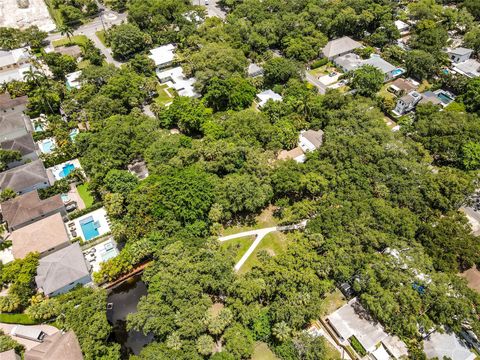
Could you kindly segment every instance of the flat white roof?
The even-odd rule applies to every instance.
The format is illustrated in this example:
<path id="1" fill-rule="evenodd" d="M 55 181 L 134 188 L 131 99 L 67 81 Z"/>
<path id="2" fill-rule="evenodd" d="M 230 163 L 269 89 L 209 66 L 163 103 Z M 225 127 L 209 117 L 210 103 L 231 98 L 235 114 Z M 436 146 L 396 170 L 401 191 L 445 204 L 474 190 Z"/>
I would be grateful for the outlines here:
<path id="1" fill-rule="evenodd" d="M 67 84 L 72 88 L 77 88 L 78 90 L 81 86 L 80 82 L 78 81 L 82 73 L 82 71 L 80 70 L 75 72 L 67 74 L 66 77 Z"/>
<path id="2" fill-rule="evenodd" d="M 442 359 L 445 357 L 455 360 L 474 360 L 476 357 L 458 338 L 454 333 L 444 333 L 434 332 L 428 336 L 428 338 L 423 340 L 423 349 L 428 359 L 435 358 Z"/>
<path id="3" fill-rule="evenodd" d="M 269 89 L 257 94 L 257 97 L 260 101 L 259 106 L 262 107 L 269 101 L 267 100 L 277 101 L 281 101 L 283 100 L 282 96 Z"/>
<path id="4" fill-rule="evenodd" d="M 149 55 L 149 59 L 150 58 L 154 61 L 156 66 L 160 66 L 165 65 L 171 63 L 174 59 L 174 54 L 175 46 L 172 44 L 168 44 L 150 50 L 151 55 Z"/>
<path id="5" fill-rule="evenodd" d="M 193 86 L 197 79 L 193 78 L 186 79 L 183 70 L 181 66 L 169 69 L 162 71 L 157 71 L 157 76 L 161 82 L 165 83 L 171 88 L 175 89 L 180 96 L 195 97 L 200 96 L 195 90 Z"/>

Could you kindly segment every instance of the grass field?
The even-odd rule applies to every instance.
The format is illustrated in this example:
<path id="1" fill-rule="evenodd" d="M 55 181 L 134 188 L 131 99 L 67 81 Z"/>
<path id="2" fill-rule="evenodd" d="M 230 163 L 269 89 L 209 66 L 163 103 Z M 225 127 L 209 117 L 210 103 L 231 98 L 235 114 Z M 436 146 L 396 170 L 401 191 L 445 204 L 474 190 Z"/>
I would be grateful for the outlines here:
<path id="1" fill-rule="evenodd" d="M 229 226 L 225 228 L 221 231 L 221 235 L 225 236 L 245 231 L 275 226 L 278 225 L 278 221 L 273 215 L 274 208 L 270 207 L 265 209 L 257 216 L 247 223 L 243 224 L 236 224 Z"/>
<path id="2" fill-rule="evenodd" d="M 244 237 L 227 241 L 222 243 L 222 247 L 233 253 L 235 261 L 238 262 L 253 242 L 255 237 L 253 236 L 246 236 L 248 237 Z"/>
<path id="3" fill-rule="evenodd" d="M 323 302 L 324 305 L 323 310 L 321 315 L 324 316 L 330 314 L 338 309 L 342 306 L 347 303 L 347 302 L 340 290 L 336 289 L 334 291 L 328 294 Z"/>
<path id="4" fill-rule="evenodd" d="M 278 360 L 279 358 L 271 351 L 266 343 L 261 342 L 257 342 L 255 345 L 254 352 L 251 358 L 251 360 Z"/>
<path id="5" fill-rule="evenodd" d="M 77 190 L 80 196 L 84 202 L 87 209 L 88 208 L 93 205 L 94 199 L 90 193 L 87 189 L 89 184 L 85 183 L 84 184 L 77 186 Z"/>
<path id="6" fill-rule="evenodd" d="M 158 95 L 155 99 L 155 101 L 158 105 L 163 106 L 173 101 L 173 98 L 169 96 L 169 94 L 165 90 L 169 87 L 165 84 L 158 84 L 157 87 L 157 91 Z M 167 90 L 170 92 L 171 94 L 171 90 Z"/>
<path id="7" fill-rule="evenodd" d="M 87 43 L 88 39 L 85 35 L 74 35 L 76 36 L 71 36 L 71 38 L 69 41 L 68 37 L 63 38 L 52 42 L 53 46 L 56 47 L 73 44 L 79 45 L 79 46 L 83 45 Z"/>
<path id="8" fill-rule="evenodd" d="M 30 325 L 37 324 L 38 322 L 30 318 L 28 315 L 24 314 L 18 314 L 0 313 L 0 323 L 17 324 L 26 325 Z"/>
<path id="9" fill-rule="evenodd" d="M 107 43 L 106 45 L 105 30 L 101 30 L 96 32 L 95 33 L 98 38 L 102 43 L 104 46 L 108 47 Z"/>

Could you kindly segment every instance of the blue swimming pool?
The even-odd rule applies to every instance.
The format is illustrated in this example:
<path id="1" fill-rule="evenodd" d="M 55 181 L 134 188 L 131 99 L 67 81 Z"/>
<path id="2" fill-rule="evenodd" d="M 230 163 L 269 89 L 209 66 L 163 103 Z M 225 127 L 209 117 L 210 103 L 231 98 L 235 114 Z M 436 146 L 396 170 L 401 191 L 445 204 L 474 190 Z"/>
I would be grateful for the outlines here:
<path id="1" fill-rule="evenodd" d="M 99 236 L 98 225 L 94 220 L 92 216 L 87 217 L 87 218 L 80 220 L 80 224 L 85 240 L 89 240 L 98 236 Z"/>
<path id="2" fill-rule="evenodd" d="M 398 76 L 402 74 L 403 74 L 404 70 L 399 68 L 398 68 L 392 71 L 392 73 L 393 76 Z"/>
<path id="3" fill-rule="evenodd" d="M 41 144 L 43 153 L 51 153 L 55 147 L 55 144 L 53 140 L 51 139 L 45 139 Z"/>
<path id="4" fill-rule="evenodd" d="M 68 163 L 66 164 L 65 164 L 59 174 L 60 178 L 63 178 L 67 176 L 74 170 L 75 170 L 75 166 L 73 164 L 69 163 Z"/>
<path id="5" fill-rule="evenodd" d="M 437 96 L 442 102 L 443 103 L 447 105 L 451 103 L 454 99 L 453 99 L 449 96 L 446 94 L 441 92 L 437 94 Z"/>

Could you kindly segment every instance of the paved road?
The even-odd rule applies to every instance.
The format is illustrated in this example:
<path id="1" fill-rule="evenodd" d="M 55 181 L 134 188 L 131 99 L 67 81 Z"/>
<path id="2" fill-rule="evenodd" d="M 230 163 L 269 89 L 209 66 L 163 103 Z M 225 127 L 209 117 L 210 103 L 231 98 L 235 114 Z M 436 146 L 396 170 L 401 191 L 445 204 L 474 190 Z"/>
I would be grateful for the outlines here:
<path id="1" fill-rule="evenodd" d="M 305 220 L 298 224 L 285 226 L 279 226 L 253 230 L 242 232 L 235 234 L 222 237 L 219 238 L 219 241 L 223 242 L 238 238 L 250 236 L 256 236 L 256 237 L 253 243 L 234 267 L 235 271 L 239 271 L 241 267 L 253 252 L 262 240 L 268 233 L 276 231 L 287 231 L 291 230 L 302 229 L 306 227 L 307 221 Z"/>
<path id="2" fill-rule="evenodd" d="M 315 86 L 318 90 L 320 94 L 325 94 L 327 89 L 327 86 L 320 82 L 316 77 L 312 75 L 307 71 L 305 71 L 305 76 L 307 81 L 311 84 Z"/>
<path id="3" fill-rule="evenodd" d="M 96 32 L 104 29 L 104 27 L 107 29 L 114 25 L 119 24 L 123 21 L 125 21 L 128 16 L 124 13 L 120 14 L 112 11 L 109 11 L 102 14 L 95 18 L 90 22 L 77 28 L 74 32 L 74 35 L 84 35 L 94 42 L 95 46 L 100 49 L 100 50 L 105 57 L 107 62 L 113 64 L 118 67 L 122 64 L 117 61 L 112 57 L 110 49 L 104 46 L 95 34 Z M 47 39 L 51 41 L 57 40 L 66 37 L 60 33 L 55 33 L 49 35 Z"/>
<path id="4" fill-rule="evenodd" d="M 207 15 L 210 17 L 218 17 L 224 20 L 226 16 L 226 12 L 222 10 L 218 4 L 218 0 L 192 0 L 192 4 L 195 5 L 206 6 L 207 8 Z M 205 3 L 208 2 L 207 6 Z"/>

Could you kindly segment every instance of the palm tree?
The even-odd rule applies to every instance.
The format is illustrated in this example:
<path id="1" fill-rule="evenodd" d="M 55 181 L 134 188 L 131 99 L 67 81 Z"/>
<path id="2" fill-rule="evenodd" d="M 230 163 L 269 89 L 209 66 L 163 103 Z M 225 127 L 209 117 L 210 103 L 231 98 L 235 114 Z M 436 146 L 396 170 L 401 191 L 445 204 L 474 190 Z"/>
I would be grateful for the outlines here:
<path id="1" fill-rule="evenodd" d="M 59 27 L 59 30 L 62 36 L 67 36 L 70 44 L 71 42 L 71 36 L 73 36 L 73 29 L 69 26 L 65 24 L 64 24 Z"/>
<path id="2" fill-rule="evenodd" d="M 32 82 L 36 84 L 38 86 L 40 86 L 40 78 L 41 80 L 44 76 L 42 73 L 35 68 L 31 66 L 30 67 L 23 75 L 24 80 L 27 82 Z"/>
<path id="3" fill-rule="evenodd" d="M 282 342 L 286 340 L 290 337 L 291 330 L 289 326 L 283 321 L 278 323 L 277 323 L 273 326 L 272 331 L 272 332 L 276 339 Z"/>

